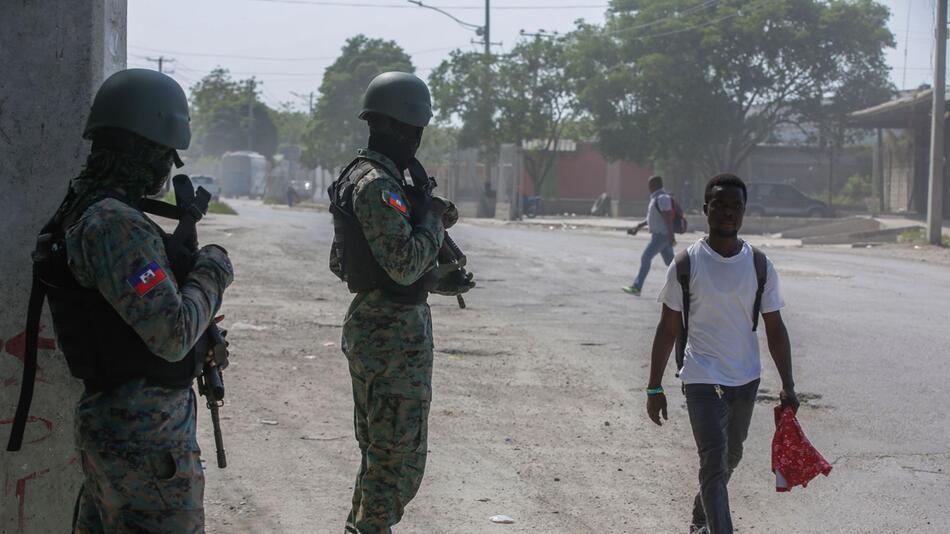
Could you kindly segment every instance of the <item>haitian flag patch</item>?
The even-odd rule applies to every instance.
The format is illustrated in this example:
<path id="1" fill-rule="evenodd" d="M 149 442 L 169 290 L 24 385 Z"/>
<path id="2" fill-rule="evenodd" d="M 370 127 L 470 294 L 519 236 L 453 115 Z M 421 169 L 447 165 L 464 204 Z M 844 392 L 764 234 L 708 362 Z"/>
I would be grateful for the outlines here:
<path id="1" fill-rule="evenodd" d="M 166 275 L 163 269 L 154 261 L 151 262 L 127 279 L 127 281 L 139 296 L 143 296 L 150 291 L 161 282 L 166 279 Z"/>
<path id="2" fill-rule="evenodd" d="M 397 193 L 393 192 L 383 191 L 383 201 L 388 205 L 394 208 L 398 211 L 404 215 L 408 213 L 408 207 L 405 202 Z"/>

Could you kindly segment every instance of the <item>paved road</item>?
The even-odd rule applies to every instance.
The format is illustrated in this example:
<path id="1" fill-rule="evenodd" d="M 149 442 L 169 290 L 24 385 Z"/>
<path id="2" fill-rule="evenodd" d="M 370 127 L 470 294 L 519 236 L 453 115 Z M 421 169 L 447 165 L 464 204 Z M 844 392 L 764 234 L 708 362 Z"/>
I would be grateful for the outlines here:
<path id="1" fill-rule="evenodd" d="M 696 457 L 682 399 L 669 372 L 671 422 L 659 429 L 645 418 L 643 404 L 650 345 L 660 306 L 653 301 L 663 277 L 659 258 L 639 299 L 618 291 L 631 279 L 644 239 L 604 233 L 461 224 L 451 233 L 468 254 L 480 286 L 468 296 L 469 309 L 458 311 L 452 298 L 432 297 L 437 350 L 428 475 L 397 533 L 564 532 L 684 532 L 696 479 Z M 779 389 L 776 374 L 766 359 L 762 393 L 743 461 L 730 487 L 738 532 L 944 532 L 950 518 L 945 502 L 950 480 L 950 427 L 947 361 L 950 271 L 942 265 L 891 258 L 881 252 L 838 249 L 767 248 L 779 271 L 788 308 L 783 312 L 791 334 L 799 394 L 809 399 L 799 416 L 809 437 L 834 465 L 833 475 L 789 494 L 776 494 L 769 464 L 773 398 Z M 208 512 L 211 532 L 340 532 L 358 456 L 351 432 L 349 386 L 343 358 L 334 345 L 348 296 L 325 268 L 331 229 L 327 213 L 264 207 L 237 201 L 240 217 L 213 217 L 206 240 L 219 240 L 232 251 L 238 275 L 226 307 L 237 358 L 228 375 L 231 399 L 226 411 L 231 466 L 224 472 L 208 468 Z M 496 513 L 513 516 L 514 525 L 494 525 L 487 520 Z M 213 457 L 207 431 L 202 441 L 207 459 Z"/>

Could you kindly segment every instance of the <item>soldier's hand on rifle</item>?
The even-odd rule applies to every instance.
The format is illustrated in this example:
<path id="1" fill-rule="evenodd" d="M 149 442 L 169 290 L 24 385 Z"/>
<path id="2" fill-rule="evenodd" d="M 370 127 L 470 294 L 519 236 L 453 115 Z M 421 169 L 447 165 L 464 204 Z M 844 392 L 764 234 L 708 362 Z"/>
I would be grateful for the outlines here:
<path id="1" fill-rule="evenodd" d="M 450 273 L 440 278 L 432 292 L 440 295 L 449 296 L 454 296 L 466 293 L 477 285 L 473 278 L 473 273 L 467 272 L 463 270 L 458 270 Z"/>
<path id="2" fill-rule="evenodd" d="M 445 229 L 450 229 L 458 221 L 459 217 L 457 208 L 453 202 L 441 196 L 432 196 L 432 212 L 441 217 Z"/>

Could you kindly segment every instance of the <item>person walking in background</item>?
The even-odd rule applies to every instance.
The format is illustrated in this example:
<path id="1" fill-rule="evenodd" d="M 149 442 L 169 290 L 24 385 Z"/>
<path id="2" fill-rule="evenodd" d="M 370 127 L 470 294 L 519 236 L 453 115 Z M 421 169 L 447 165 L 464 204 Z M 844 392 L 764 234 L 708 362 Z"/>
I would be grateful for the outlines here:
<path id="1" fill-rule="evenodd" d="M 657 254 L 661 255 L 665 265 L 670 265 L 674 257 L 674 252 L 673 248 L 676 243 L 673 228 L 673 200 L 663 187 L 663 180 L 661 176 L 652 176 L 649 180 L 648 185 L 651 193 L 646 220 L 640 222 L 633 228 L 626 232 L 630 235 L 635 235 L 646 225 L 651 235 L 650 240 L 642 254 L 639 271 L 631 285 L 622 288 L 625 293 L 639 296 L 645 280 L 649 272 L 653 259 Z"/>
<path id="2" fill-rule="evenodd" d="M 710 233 L 682 252 L 668 270 L 666 282 L 658 298 L 663 305 L 653 344 L 646 405 L 649 418 L 659 426 L 667 416 L 667 402 L 662 385 L 663 374 L 671 351 L 678 338 L 677 360 L 689 417 L 699 457 L 699 491 L 694 500 L 690 534 L 732 534 L 733 530 L 727 486 L 732 473 L 742 459 L 743 445 L 748 433 L 761 375 L 761 364 L 756 331 L 760 312 L 765 328 L 769 349 L 782 383 L 781 404 L 797 411 L 799 405 L 793 380 L 790 341 L 780 311 L 784 305 L 775 268 L 766 256 L 737 237 L 745 211 L 746 187 L 740 178 L 730 174 L 719 174 L 706 185 L 704 210 Z"/>

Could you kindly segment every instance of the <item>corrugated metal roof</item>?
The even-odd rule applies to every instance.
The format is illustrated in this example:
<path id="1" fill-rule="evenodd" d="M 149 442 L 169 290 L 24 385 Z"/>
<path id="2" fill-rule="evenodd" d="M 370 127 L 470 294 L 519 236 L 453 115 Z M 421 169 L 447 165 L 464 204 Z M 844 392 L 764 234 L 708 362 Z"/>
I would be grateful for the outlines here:
<path id="1" fill-rule="evenodd" d="M 856 127 L 873 128 L 912 128 L 928 125 L 932 103 L 932 90 L 928 88 L 909 92 L 895 99 L 849 114 L 849 124 Z M 948 101 L 950 101 L 950 92 L 948 92 Z"/>

